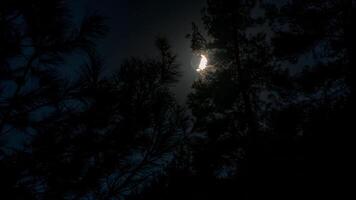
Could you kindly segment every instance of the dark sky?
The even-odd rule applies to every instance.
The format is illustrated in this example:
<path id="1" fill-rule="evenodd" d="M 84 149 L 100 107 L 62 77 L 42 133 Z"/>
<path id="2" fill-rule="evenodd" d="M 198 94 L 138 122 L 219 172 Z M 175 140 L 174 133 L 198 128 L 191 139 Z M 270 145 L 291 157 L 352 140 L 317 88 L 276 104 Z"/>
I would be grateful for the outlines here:
<path id="1" fill-rule="evenodd" d="M 154 38 L 159 35 L 167 37 L 178 56 L 178 61 L 181 65 L 183 75 L 178 85 L 174 90 L 177 95 L 177 98 L 182 104 L 191 86 L 193 80 L 195 79 L 196 73 L 191 64 L 193 55 L 190 49 L 190 41 L 184 36 L 191 31 L 191 23 L 194 22 L 200 23 L 200 18 L 201 10 L 204 6 L 205 0 L 71 0 L 74 16 L 79 18 L 83 16 L 87 13 L 91 13 L 95 11 L 107 17 L 108 17 L 108 24 L 111 30 L 109 36 L 100 44 L 100 52 L 106 59 L 108 68 L 117 68 L 123 59 L 132 56 L 149 57 L 154 55 Z"/>

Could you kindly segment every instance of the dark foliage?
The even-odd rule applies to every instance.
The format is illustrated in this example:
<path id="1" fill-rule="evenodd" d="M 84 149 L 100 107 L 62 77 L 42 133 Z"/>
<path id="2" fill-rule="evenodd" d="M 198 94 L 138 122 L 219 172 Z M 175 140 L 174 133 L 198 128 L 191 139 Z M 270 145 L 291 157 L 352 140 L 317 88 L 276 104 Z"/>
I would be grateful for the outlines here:
<path id="1" fill-rule="evenodd" d="M 177 105 L 173 96 L 169 89 L 170 85 L 175 83 L 179 75 L 178 66 L 166 40 L 158 38 L 157 45 L 159 55 L 157 59 L 144 60 L 133 58 L 128 60 L 114 73 L 104 73 L 103 67 L 104 61 L 95 50 L 97 39 L 105 35 L 107 29 L 101 16 L 96 15 L 86 16 L 78 28 L 71 24 L 70 12 L 64 2 L 60 0 L 51 1 L 1 1 L 0 23 L 1 27 L 1 78 L 0 131 L 1 135 L 0 176 L 1 199 L 120 199 L 147 184 L 172 158 L 175 146 L 186 130 L 186 119 L 184 110 Z M 83 63 L 79 68 L 73 68 L 73 64 L 79 64 L 78 59 Z M 10 141 L 11 137 L 17 140 L 13 145 Z"/>
<path id="2" fill-rule="evenodd" d="M 203 28 L 193 24 L 192 33 L 186 36 L 191 39 L 192 50 L 209 58 L 208 66 L 194 83 L 187 102 L 188 111 L 178 105 L 170 89 L 180 78 L 179 66 L 168 42 L 162 38 L 156 39 L 158 57 L 149 59 L 129 58 L 114 72 L 105 70 L 105 61 L 97 51 L 96 45 L 108 30 L 103 17 L 95 14 L 85 17 L 78 26 L 74 24 L 65 0 L 1 0 L 0 5 L 0 199 L 159 199 L 318 199 L 328 197 L 343 198 L 336 185 L 347 175 L 344 158 L 348 156 L 350 144 L 348 135 L 353 134 L 354 74 L 354 31 L 353 27 L 354 0 L 292 0 L 286 1 L 252 0 L 208 0 L 202 14 Z"/>
<path id="3" fill-rule="evenodd" d="M 194 124 L 190 139 L 181 155 L 176 161 L 185 165 L 172 165 L 167 172 L 167 176 L 157 180 L 141 199 L 301 199 L 331 197 L 342 198 L 337 185 L 346 174 L 341 172 L 346 169 L 344 159 L 349 151 L 347 147 L 348 134 L 353 130 L 352 123 L 354 62 L 352 32 L 351 24 L 354 2 L 350 1 L 251 1 L 208 0 L 203 13 L 203 20 L 208 38 L 204 39 L 194 24 L 191 36 L 193 50 L 208 55 L 210 66 L 194 84 L 188 103 L 194 117 Z"/>

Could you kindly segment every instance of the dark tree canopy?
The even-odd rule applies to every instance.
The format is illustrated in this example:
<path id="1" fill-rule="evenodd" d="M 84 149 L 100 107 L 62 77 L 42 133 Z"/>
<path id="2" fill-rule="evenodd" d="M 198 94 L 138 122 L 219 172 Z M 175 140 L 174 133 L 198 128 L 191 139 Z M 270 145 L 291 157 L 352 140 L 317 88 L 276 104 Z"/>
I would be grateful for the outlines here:
<path id="1" fill-rule="evenodd" d="M 193 24 L 192 34 L 188 35 L 192 42 L 191 48 L 198 53 L 208 55 L 210 66 L 193 85 L 193 90 L 189 97 L 188 105 L 193 114 L 194 122 L 190 139 L 177 161 L 185 165 L 172 165 L 166 178 L 161 178 L 145 193 L 146 197 L 137 199 L 234 199 L 293 199 L 316 198 L 323 196 L 342 196 L 335 185 L 342 176 L 339 172 L 344 168 L 339 166 L 346 153 L 347 134 L 353 129 L 351 124 L 353 103 L 353 69 L 354 61 L 351 24 L 354 2 L 350 1 L 256 1 L 227 1 L 210 0 L 203 12 L 203 20 L 205 27 L 202 32 Z M 317 190 L 317 185 L 328 189 L 328 191 Z"/>
<path id="2" fill-rule="evenodd" d="M 353 134 L 354 82 L 354 40 L 353 17 L 355 1 L 350 0 L 291 0 L 287 1 L 253 0 L 207 0 L 202 13 L 203 28 L 193 22 L 191 34 L 187 34 L 193 53 L 208 56 L 208 67 L 198 73 L 185 106 L 178 105 L 172 89 L 180 78 L 179 62 L 168 41 L 160 37 L 155 40 L 156 57 L 143 58 L 138 55 L 127 59 L 114 69 L 106 67 L 108 62 L 96 46 L 109 30 L 105 17 L 94 13 L 83 18 L 80 23 L 76 23 L 66 0 L 1 0 L 0 5 L 0 199 L 32 199 L 36 200 L 59 199 L 127 199 L 131 200 L 164 199 L 300 199 L 332 197 L 343 200 L 343 195 L 336 186 L 347 173 L 344 158 L 348 157 L 350 144 L 349 135 Z"/>
<path id="3" fill-rule="evenodd" d="M 108 29 L 104 24 L 104 18 L 98 15 L 86 16 L 78 27 L 73 26 L 71 16 L 65 1 L 44 1 L 1 1 L 1 81 L 0 130 L 2 144 L 0 148 L 0 185 L 2 198 L 9 199 L 120 199 L 146 184 L 170 161 L 178 140 L 186 131 L 186 118 L 183 109 L 179 107 L 169 87 L 176 82 L 179 75 L 178 65 L 166 39 L 158 38 L 156 44 L 159 54 L 158 58 L 145 60 L 133 58 L 123 63 L 117 72 L 104 73 L 104 61 L 96 50 L 95 45 Z M 24 144 L 9 145 L 7 138 L 28 138 Z M 82 66 L 74 68 L 77 63 Z"/>

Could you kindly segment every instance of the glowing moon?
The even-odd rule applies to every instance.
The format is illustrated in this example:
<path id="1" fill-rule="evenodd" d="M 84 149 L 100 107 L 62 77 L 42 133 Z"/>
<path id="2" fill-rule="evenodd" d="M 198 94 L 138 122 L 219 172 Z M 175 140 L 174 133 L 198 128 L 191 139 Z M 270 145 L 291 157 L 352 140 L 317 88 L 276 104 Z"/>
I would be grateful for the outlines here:
<path id="1" fill-rule="evenodd" d="M 203 55 L 201 55 L 201 58 L 199 66 L 197 69 L 198 72 L 204 70 L 207 66 L 208 61 L 206 57 Z"/>

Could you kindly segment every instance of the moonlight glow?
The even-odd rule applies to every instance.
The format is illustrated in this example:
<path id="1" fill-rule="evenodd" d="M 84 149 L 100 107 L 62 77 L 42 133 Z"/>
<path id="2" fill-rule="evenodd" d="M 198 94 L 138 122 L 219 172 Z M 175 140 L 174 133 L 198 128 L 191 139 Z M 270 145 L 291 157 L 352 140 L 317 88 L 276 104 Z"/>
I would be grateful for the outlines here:
<path id="1" fill-rule="evenodd" d="M 201 60 L 199 66 L 197 70 L 198 72 L 204 70 L 207 66 L 207 62 L 208 62 L 207 58 L 203 55 L 201 55 Z"/>

